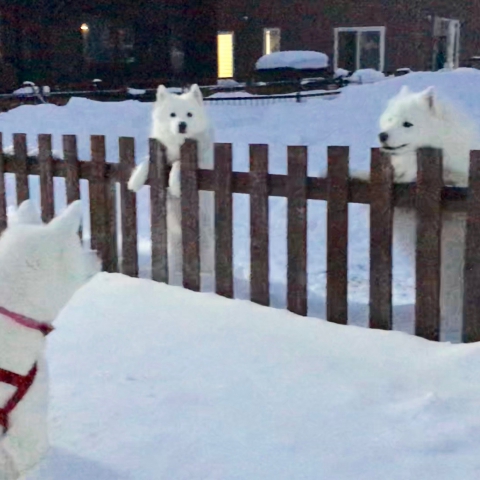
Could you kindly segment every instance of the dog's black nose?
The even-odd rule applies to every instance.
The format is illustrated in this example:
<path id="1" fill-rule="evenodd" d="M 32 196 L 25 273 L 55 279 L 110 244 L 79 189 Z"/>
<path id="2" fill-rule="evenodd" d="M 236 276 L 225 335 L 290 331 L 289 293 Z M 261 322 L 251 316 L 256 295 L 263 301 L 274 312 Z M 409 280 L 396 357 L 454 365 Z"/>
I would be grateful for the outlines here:
<path id="1" fill-rule="evenodd" d="M 185 122 L 180 122 L 178 125 L 179 133 L 183 134 L 186 133 L 187 129 L 187 123 Z"/>
<path id="2" fill-rule="evenodd" d="M 379 134 L 379 138 L 380 142 L 385 143 L 388 139 L 388 133 L 384 132 L 382 132 Z"/>

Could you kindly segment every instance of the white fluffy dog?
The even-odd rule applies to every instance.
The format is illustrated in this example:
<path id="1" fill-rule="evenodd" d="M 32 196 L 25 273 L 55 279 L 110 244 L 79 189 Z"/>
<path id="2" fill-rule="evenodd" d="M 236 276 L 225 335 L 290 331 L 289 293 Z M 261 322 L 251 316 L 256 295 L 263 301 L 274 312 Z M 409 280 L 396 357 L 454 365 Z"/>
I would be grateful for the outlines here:
<path id="1" fill-rule="evenodd" d="M 100 264 L 95 254 L 83 249 L 78 234 L 81 218 L 81 205 L 79 201 L 72 203 L 63 213 L 48 224 L 43 224 L 31 201 L 26 201 L 20 206 L 6 231 L 0 236 L 0 480 L 16 480 L 36 465 L 46 453 L 48 448 L 47 421 L 48 382 L 45 355 L 45 336 L 52 330 L 51 323 L 76 291 L 100 270 Z"/>
<path id="2" fill-rule="evenodd" d="M 197 84 L 191 86 L 189 91 L 180 95 L 170 93 L 163 85 L 158 87 L 156 99 L 152 112 L 152 124 L 151 137 L 160 141 L 166 148 L 168 163 L 172 166 L 169 178 L 169 186 L 167 196 L 167 215 L 169 266 L 170 273 L 174 275 L 181 271 L 182 261 L 180 163 L 180 150 L 186 138 L 197 140 L 199 160 L 198 165 L 200 169 L 213 169 L 214 165 L 213 152 L 213 130 L 205 109 L 202 94 Z M 200 251 L 202 272 L 213 273 L 213 213 L 214 209 L 212 192 L 200 192 Z M 145 160 L 134 169 L 128 184 L 129 189 L 136 192 L 144 185 L 148 177 L 149 161 Z"/>
<path id="3" fill-rule="evenodd" d="M 469 152 L 475 148 L 475 143 L 479 138 L 475 123 L 472 119 L 449 103 L 439 97 L 432 86 L 420 92 L 411 92 L 405 85 L 396 97 L 391 99 L 380 119 L 380 132 L 379 137 L 382 149 L 390 153 L 395 174 L 395 183 L 415 182 L 417 174 L 416 149 L 423 147 L 431 147 L 443 150 L 443 171 L 445 184 L 456 186 L 468 186 Z M 460 324 L 463 310 L 463 279 L 465 236 L 465 214 L 442 211 L 443 226 L 441 243 L 442 247 L 441 284 L 441 313 L 443 325 L 449 329 Z M 412 209 L 396 208 L 394 218 L 394 237 L 414 262 L 415 256 L 416 226 L 416 215 Z"/>

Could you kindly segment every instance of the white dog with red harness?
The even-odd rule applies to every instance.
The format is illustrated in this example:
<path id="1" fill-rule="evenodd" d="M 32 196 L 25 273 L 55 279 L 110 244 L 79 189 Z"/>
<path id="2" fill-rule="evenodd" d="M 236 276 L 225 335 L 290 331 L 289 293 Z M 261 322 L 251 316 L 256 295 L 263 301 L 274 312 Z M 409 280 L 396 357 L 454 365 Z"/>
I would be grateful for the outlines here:
<path id="1" fill-rule="evenodd" d="M 45 336 L 53 330 L 52 322 L 75 292 L 100 270 L 100 264 L 95 254 L 83 248 L 78 235 L 82 213 L 80 201 L 74 202 L 63 213 L 48 224 L 43 223 L 31 202 L 27 201 L 20 206 L 10 224 L 0 238 L 0 480 L 17 480 L 41 461 L 48 448 L 47 422 L 48 380 L 45 357 Z"/>

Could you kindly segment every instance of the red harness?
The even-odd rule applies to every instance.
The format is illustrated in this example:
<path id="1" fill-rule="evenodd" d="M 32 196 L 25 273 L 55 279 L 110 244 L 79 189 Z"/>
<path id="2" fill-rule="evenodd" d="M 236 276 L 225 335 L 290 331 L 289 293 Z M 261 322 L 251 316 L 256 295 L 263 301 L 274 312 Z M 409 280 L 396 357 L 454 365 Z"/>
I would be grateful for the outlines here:
<path id="1" fill-rule="evenodd" d="M 3 408 L 0 408 L 0 427 L 3 427 L 3 433 L 7 432 L 9 428 L 9 415 L 26 394 L 35 380 L 37 372 L 37 363 L 35 363 L 27 375 L 23 376 L 0 368 L 0 382 L 6 383 L 17 388 L 16 392 L 12 396 L 7 402 Z M 34 329 L 39 331 L 45 336 L 49 334 L 53 329 L 51 325 L 39 322 L 19 314 L 10 311 L 0 306 L 0 314 L 9 318 L 16 323 L 28 328 Z"/>

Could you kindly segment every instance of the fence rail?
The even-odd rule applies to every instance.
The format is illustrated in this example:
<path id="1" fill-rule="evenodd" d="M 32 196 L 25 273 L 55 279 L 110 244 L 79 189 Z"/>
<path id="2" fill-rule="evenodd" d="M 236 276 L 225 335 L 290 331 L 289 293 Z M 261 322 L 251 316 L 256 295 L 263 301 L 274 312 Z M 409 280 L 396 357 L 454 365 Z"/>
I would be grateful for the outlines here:
<path id="1" fill-rule="evenodd" d="M 222 296 L 233 297 L 233 224 L 232 199 L 234 193 L 250 194 L 251 250 L 251 301 L 269 306 L 268 220 L 269 216 L 268 200 L 270 196 L 287 197 L 287 309 L 301 315 L 307 315 L 307 199 L 327 201 L 327 320 L 345 325 L 348 320 L 347 287 L 348 203 L 370 204 L 370 328 L 392 329 L 392 231 L 394 206 L 416 206 L 421 222 L 417 232 L 416 301 L 416 334 L 431 340 L 440 340 L 440 234 L 442 210 L 467 211 L 466 253 L 465 257 L 463 342 L 480 341 L 480 306 L 477 298 L 480 287 L 480 151 L 471 152 L 470 188 L 454 188 L 442 186 L 441 152 L 430 149 L 419 150 L 419 173 L 417 185 L 394 185 L 389 158 L 377 149 L 371 150 L 371 182 L 349 178 L 349 147 L 328 147 L 328 174 L 326 178 L 307 177 L 308 149 L 302 146 L 288 146 L 288 175 L 268 174 L 268 145 L 250 145 L 250 172 L 232 172 L 232 144 L 216 144 L 214 170 L 197 169 L 196 142 L 187 141 L 182 149 L 181 171 L 183 251 L 183 286 L 193 290 L 200 290 L 199 225 L 199 190 L 215 191 L 215 291 Z M 126 186 L 134 164 L 134 138 L 119 138 L 119 163 L 106 163 L 104 136 L 91 136 L 91 160 L 78 160 L 76 136 L 63 136 L 64 160 L 52 158 L 51 135 L 38 135 L 39 157 L 27 156 L 26 138 L 25 134 L 14 134 L 14 154 L 0 154 L 0 231 L 7 223 L 4 173 L 15 173 L 18 203 L 29 197 L 28 175 L 40 175 L 42 218 L 47 221 L 53 217 L 53 177 L 65 177 L 67 202 L 80 198 L 79 180 L 89 180 L 92 248 L 99 250 L 105 271 L 119 271 L 132 276 L 138 275 L 136 216 L 136 197 Z M 164 147 L 150 138 L 150 171 L 149 178 L 151 205 L 152 279 L 164 282 L 168 281 L 166 202 L 166 189 L 169 168 L 166 164 Z M 115 195 L 115 183 L 119 183 L 122 233 L 121 262 L 118 255 Z"/>

